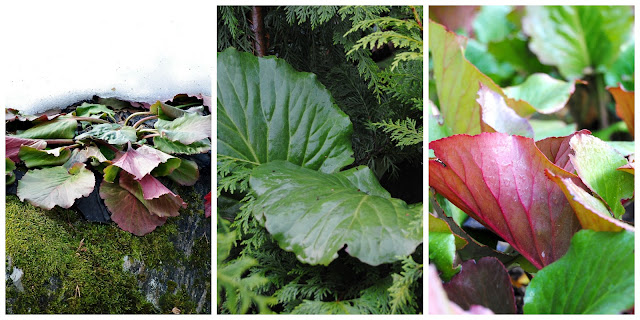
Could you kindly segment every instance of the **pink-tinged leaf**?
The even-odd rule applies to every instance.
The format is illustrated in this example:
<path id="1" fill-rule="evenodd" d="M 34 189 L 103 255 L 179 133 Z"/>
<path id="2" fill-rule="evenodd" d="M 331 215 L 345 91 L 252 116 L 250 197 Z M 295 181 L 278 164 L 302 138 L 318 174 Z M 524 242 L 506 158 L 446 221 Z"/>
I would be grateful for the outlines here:
<path id="1" fill-rule="evenodd" d="M 116 183 L 110 183 L 103 181 L 100 187 L 100 196 L 111 213 L 111 219 L 123 230 L 133 233 L 134 235 L 141 236 L 149 233 L 159 226 L 163 225 L 166 221 L 167 217 L 160 217 L 150 214 L 145 205 L 141 202 L 131 193 Z"/>
<path id="2" fill-rule="evenodd" d="M 47 121 L 52 120 L 62 115 L 59 110 L 55 109 L 46 111 L 45 113 L 37 115 L 25 115 L 20 113 L 20 111 L 12 108 L 7 108 L 5 114 L 6 118 L 5 120 L 9 122 L 16 120 L 20 121 L 39 122 Z"/>
<path id="3" fill-rule="evenodd" d="M 205 217 L 210 217 L 211 215 L 212 210 L 211 209 L 211 192 L 209 192 L 205 197 L 205 205 L 204 203 L 205 209 Z"/>
<path id="4" fill-rule="evenodd" d="M 498 259 L 491 257 L 484 257 L 477 261 L 473 260 L 468 260 L 463 263 L 461 272 L 456 275 L 448 282 L 443 285 L 448 297 L 459 306 L 466 309 L 474 305 L 479 305 L 488 308 L 497 314 L 516 314 L 516 308 L 515 298 L 511 283 L 510 277 L 504 266 Z"/>
<path id="5" fill-rule="evenodd" d="M 572 179 L 566 178 L 561 178 L 547 171 L 546 175 L 560 187 L 568 200 L 581 224 L 583 229 L 590 229 L 596 231 L 618 232 L 624 230 L 634 231 L 633 227 L 623 222 L 613 218 L 606 206 L 598 199 L 574 183 Z"/>
<path id="6" fill-rule="evenodd" d="M 141 147 L 137 150 L 134 150 L 129 144 L 129 148 L 127 152 L 118 156 L 112 164 L 134 175 L 137 181 L 141 179 L 148 174 L 161 163 L 167 161 L 169 158 L 161 156 L 159 151 L 146 146 Z M 150 150 L 152 150 L 158 151 L 156 152 Z"/>
<path id="7" fill-rule="evenodd" d="M 140 181 L 134 180 L 133 176 L 124 172 L 120 173 L 119 186 L 132 194 L 147 208 L 149 213 L 161 217 L 178 216 L 180 207 L 186 208 L 187 204 L 183 202 L 181 198 L 173 193 L 164 186 L 160 187 L 161 183 L 149 175 L 144 186 Z M 147 195 L 151 197 L 158 195 L 157 198 L 146 199 L 144 195 L 145 193 L 144 188 L 148 188 Z"/>
<path id="8" fill-rule="evenodd" d="M 168 194 L 176 196 L 173 192 L 164 186 L 160 181 L 156 179 L 151 175 L 147 175 L 143 178 L 139 182 L 142 188 L 144 200 L 149 200 L 157 198 L 163 195 Z"/>
<path id="9" fill-rule="evenodd" d="M 569 143 L 570 139 L 576 134 L 592 134 L 589 130 L 584 129 L 570 135 L 561 137 L 550 137 L 536 142 L 537 147 L 552 163 L 568 172 L 572 173 L 576 172 L 570 160 L 569 156 L 572 152 Z"/>
<path id="10" fill-rule="evenodd" d="M 20 161 L 18 154 L 21 146 L 29 146 L 36 149 L 41 150 L 45 148 L 47 144 L 43 140 L 31 139 L 20 138 L 13 136 L 6 135 L 5 139 L 6 157 L 9 157 L 12 161 L 16 162 Z"/>
<path id="11" fill-rule="evenodd" d="M 566 252 L 573 234 L 580 229 L 580 224 L 561 189 L 545 176 L 544 169 L 548 169 L 554 174 L 564 178 L 575 178 L 576 176 L 552 164 L 536 146 L 533 139 L 499 133 L 484 133 L 475 136 L 457 135 L 434 141 L 428 144 L 440 161 L 429 160 L 429 183 L 435 190 L 472 217 L 500 236 L 539 269 L 556 260 Z"/>
<path id="12" fill-rule="evenodd" d="M 528 137 L 534 137 L 533 129 L 527 119 L 521 117 L 512 109 L 506 105 L 505 100 L 502 96 L 482 83 L 480 83 L 480 87 L 477 93 L 478 95 L 477 101 L 481 108 L 481 128 L 483 132 L 500 132 L 514 135 L 518 135 Z"/>
<path id="13" fill-rule="evenodd" d="M 607 88 L 614 98 L 616 103 L 616 113 L 626 124 L 630 134 L 634 137 L 634 91 L 625 91 L 621 84 L 619 84 L 619 87 L 613 87 Z"/>
<path id="14" fill-rule="evenodd" d="M 68 170 L 61 166 L 32 170 L 28 171 L 18 183 L 17 194 L 21 201 L 28 200 L 32 205 L 49 210 L 57 205 L 63 208 L 68 208 L 72 206 L 76 199 L 87 196 L 95 189 L 95 176 L 90 170 L 86 169 L 84 164 L 78 163 Z"/>
<path id="15" fill-rule="evenodd" d="M 447 294 L 442 285 L 442 282 L 438 275 L 434 265 L 429 265 L 429 307 L 429 314 L 493 314 L 492 311 L 481 306 L 473 305 L 469 311 L 465 311 L 456 304 L 448 299 Z"/>

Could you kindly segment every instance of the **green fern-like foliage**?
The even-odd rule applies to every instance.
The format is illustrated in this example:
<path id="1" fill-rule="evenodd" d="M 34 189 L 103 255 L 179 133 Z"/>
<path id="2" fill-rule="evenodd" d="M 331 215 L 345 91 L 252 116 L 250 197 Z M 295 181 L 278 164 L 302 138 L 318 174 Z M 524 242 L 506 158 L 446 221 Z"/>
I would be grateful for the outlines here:
<path id="1" fill-rule="evenodd" d="M 415 293 L 416 286 L 420 286 L 423 275 L 423 264 L 416 263 L 411 256 L 407 256 L 402 261 L 402 265 L 403 271 L 399 274 L 392 274 L 393 283 L 389 289 L 389 291 L 391 298 L 390 304 L 392 313 L 415 313 L 418 308 L 419 300 Z"/>
<path id="2" fill-rule="evenodd" d="M 403 147 L 417 144 L 422 143 L 423 139 L 423 126 L 416 127 L 416 120 L 409 118 L 403 120 L 396 120 L 396 122 L 390 121 L 384 121 L 380 123 L 374 124 L 382 128 L 384 132 L 391 134 L 391 139 L 396 142 L 397 147 Z"/>

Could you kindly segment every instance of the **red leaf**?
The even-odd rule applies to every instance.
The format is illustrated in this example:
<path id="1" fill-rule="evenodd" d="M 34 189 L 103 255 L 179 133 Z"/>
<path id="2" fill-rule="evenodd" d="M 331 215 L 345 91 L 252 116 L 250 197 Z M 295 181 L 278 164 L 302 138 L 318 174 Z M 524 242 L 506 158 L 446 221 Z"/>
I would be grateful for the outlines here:
<path id="1" fill-rule="evenodd" d="M 575 170 L 568 155 L 572 153 L 569 143 L 570 139 L 576 134 L 592 134 L 589 130 L 584 129 L 567 136 L 559 137 L 551 137 L 535 142 L 538 148 L 552 163 L 568 172 L 573 173 Z"/>
<path id="2" fill-rule="evenodd" d="M 472 217 L 503 238 L 538 268 L 542 268 L 561 257 L 567 251 L 572 235 L 581 227 L 561 189 L 545 176 L 544 169 L 548 169 L 555 175 L 566 178 L 577 177 L 551 163 L 535 145 L 533 139 L 499 133 L 484 133 L 476 136 L 457 135 L 430 142 L 430 148 L 444 165 L 433 159 L 429 161 L 429 180 L 430 186 Z"/>
<path id="3" fill-rule="evenodd" d="M 6 156 L 16 163 L 20 161 L 18 154 L 21 146 L 26 145 L 35 148 L 39 150 L 43 150 L 47 144 L 43 140 L 33 139 L 29 139 L 21 138 L 10 136 L 5 136 L 6 152 Z"/>
<path id="4" fill-rule="evenodd" d="M 170 157 L 163 156 L 158 153 L 165 154 L 160 151 L 147 146 L 143 146 L 136 150 L 133 149 L 129 142 L 129 147 L 128 151 L 118 157 L 112 164 L 135 176 L 136 180 L 140 180 L 149 173 L 161 163 L 166 162 Z"/>
<path id="5" fill-rule="evenodd" d="M 180 207 L 186 208 L 187 204 L 183 202 L 181 198 L 173 193 L 165 187 L 159 189 L 158 184 L 163 185 L 150 175 L 143 187 L 141 181 L 134 180 L 132 175 L 122 172 L 119 181 L 120 186 L 134 195 L 138 201 L 142 202 L 149 212 L 151 214 L 161 217 L 178 216 Z M 157 195 L 162 192 L 157 198 L 146 199 L 144 190 L 145 186 L 148 189 L 146 193 L 151 196 Z"/>
<path id="6" fill-rule="evenodd" d="M 470 311 L 465 311 L 456 304 L 448 299 L 447 294 L 443 287 L 442 282 L 437 273 L 435 265 L 430 264 L 428 272 L 429 280 L 429 290 L 428 294 L 429 298 L 429 314 L 492 314 L 492 311 L 481 306 L 475 305 L 471 306 Z"/>
<path id="7" fill-rule="evenodd" d="M 209 192 L 205 197 L 205 215 L 206 217 L 210 217 L 211 215 L 211 192 Z"/>
<path id="8" fill-rule="evenodd" d="M 621 84 L 617 87 L 611 87 L 607 88 L 614 98 L 616 102 L 616 114 L 624 121 L 627 126 L 629 133 L 634 137 L 634 91 L 625 91 Z"/>
<path id="9" fill-rule="evenodd" d="M 515 298 L 509 275 L 503 264 L 498 259 L 491 257 L 484 257 L 477 261 L 473 260 L 468 260 L 463 263 L 461 272 L 455 275 L 450 282 L 444 284 L 444 288 L 450 300 L 454 302 L 463 309 L 467 309 L 474 305 L 484 306 L 497 314 L 516 314 L 516 309 Z"/>
<path id="10" fill-rule="evenodd" d="M 154 199 L 166 194 L 170 194 L 176 196 L 172 191 L 167 188 L 159 181 L 149 174 L 139 181 L 141 185 L 144 199 L 149 200 Z"/>

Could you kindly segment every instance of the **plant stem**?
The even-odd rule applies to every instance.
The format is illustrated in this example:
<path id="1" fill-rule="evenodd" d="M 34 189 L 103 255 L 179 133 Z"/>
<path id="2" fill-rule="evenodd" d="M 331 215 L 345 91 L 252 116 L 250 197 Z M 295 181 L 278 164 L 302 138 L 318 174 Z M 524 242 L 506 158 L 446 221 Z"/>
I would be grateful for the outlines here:
<path id="1" fill-rule="evenodd" d="M 150 134 L 142 137 L 142 139 L 145 139 L 158 136 L 162 136 L 161 135 L 160 133 L 152 133 L 154 134 Z"/>
<path id="2" fill-rule="evenodd" d="M 603 76 L 602 74 L 596 74 L 595 79 L 596 77 L 596 87 L 599 107 L 600 119 L 600 128 L 603 129 L 609 126 L 608 114 L 606 106 L 604 87 Z"/>
<path id="3" fill-rule="evenodd" d="M 414 15 L 414 19 L 415 19 L 421 31 L 423 31 L 423 26 L 418 13 L 415 7 L 416 6 L 409 6 L 411 9 Z"/>
<path id="4" fill-rule="evenodd" d="M 256 53 L 257 57 L 263 57 L 266 53 L 266 49 L 264 37 L 264 23 L 262 11 L 262 7 L 258 6 L 253 6 L 251 13 L 251 29 L 254 34 L 254 46 Z"/>
<path id="5" fill-rule="evenodd" d="M 126 118 L 123 125 L 127 126 L 126 125 L 132 118 L 136 116 L 146 115 L 150 115 L 154 114 L 148 111 L 144 111 L 146 112 L 139 112 L 133 113 Z"/>
<path id="6" fill-rule="evenodd" d="M 72 139 L 43 139 L 47 144 L 48 145 L 53 144 L 51 145 L 68 144 L 73 144 L 76 142 Z"/>
<path id="7" fill-rule="evenodd" d="M 151 115 L 153 116 L 146 117 L 140 120 L 133 125 L 134 130 L 136 128 L 143 123 L 148 120 L 156 119 L 159 117 L 156 115 Z"/>

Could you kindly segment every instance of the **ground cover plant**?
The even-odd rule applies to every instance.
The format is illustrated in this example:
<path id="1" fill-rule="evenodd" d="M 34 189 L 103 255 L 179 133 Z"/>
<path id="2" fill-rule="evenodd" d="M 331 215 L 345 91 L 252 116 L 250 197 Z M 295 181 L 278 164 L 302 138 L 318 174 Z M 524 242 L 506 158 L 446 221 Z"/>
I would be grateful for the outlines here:
<path id="1" fill-rule="evenodd" d="M 217 68 L 218 275 L 218 313 L 374 314 L 422 312 L 422 216 L 421 181 L 402 181 L 404 176 L 421 176 L 422 108 L 422 8 L 418 7 L 219 7 L 219 24 Z M 375 62 L 372 51 L 393 47 L 383 59 Z"/>
<path id="2" fill-rule="evenodd" d="M 617 314 L 634 312 L 634 156 L 633 9 L 629 7 L 526 7 L 492 6 L 479 8 L 431 7 L 429 26 L 430 76 L 429 141 L 429 289 L 431 313 Z"/>
<path id="3" fill-rule="evenodd" d="M 186 157 L 210 151 L 211 117 L 201 98 L 179 95 L 167 103 L 159 101 L 151 105 L 127 102 L 105 104 L 84 102 L 69 112 L 51 113 L 35 116 L 23 114 L 14 109 L 7 109 L 6 160 L 6 185 L 17 184 L 16 193 L 20 200 L 48 210 L 54 207 L 69 208 L 79 199 L 97 193 L 108 209 L 107 216 L 89 210 L 82 210 L 88 219 L 100 221 L 113 220 L 120 228 L 139 236 L 145 235 L 166 222 L 167 217 L 178 216 L 178 208 L 185 208 L 187 204 L 156 178 L 164 177 L 181 186 L 193 186 L 199 178 L 198 164 Z M 26 173 L 20 173 L 20 179 L 16 179 L 16 164 L 27 169 Z M 103 176 L 97 182 L 96 174 Z"/>

